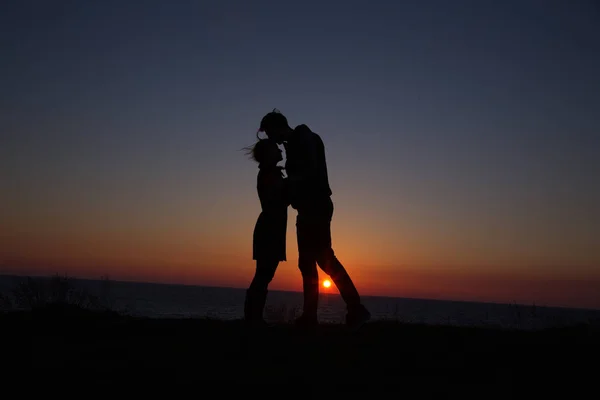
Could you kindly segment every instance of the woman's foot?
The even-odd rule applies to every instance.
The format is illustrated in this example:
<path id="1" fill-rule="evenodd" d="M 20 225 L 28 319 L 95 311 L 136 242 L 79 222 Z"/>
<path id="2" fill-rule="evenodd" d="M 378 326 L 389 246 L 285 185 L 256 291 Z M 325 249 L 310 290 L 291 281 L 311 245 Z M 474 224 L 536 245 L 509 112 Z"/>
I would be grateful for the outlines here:
<path id="1" fill-rule="evenodd" d="M 268 290 L 247 289 L 244 306 L 244 319 L 246 323 L 251 325 L 256 324 L 267 324 L 263 319 L 263 311 L 265 306 Z"/>
<path id="2" fill-rule="evenodd" d="M 272 327 L 272 325 L 268 324 L 265 320 L 261 319 L 258 319 L 254 320 L 245 320 L 245 324 L 247 328 L 251 329 L 256 330 L 264 329 Z"/>

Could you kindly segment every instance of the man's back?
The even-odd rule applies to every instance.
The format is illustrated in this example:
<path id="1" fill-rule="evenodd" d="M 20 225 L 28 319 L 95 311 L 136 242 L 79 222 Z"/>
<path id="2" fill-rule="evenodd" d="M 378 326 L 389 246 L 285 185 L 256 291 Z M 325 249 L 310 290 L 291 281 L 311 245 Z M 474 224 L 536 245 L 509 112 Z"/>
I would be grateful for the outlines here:
<path id="1" fill-rule="evenodd" d="M 329 198 L 332 194 L 329 184 L 324 144 L 319 135 L 313 132 L 305 125 L 299 125 L 294 130 L 286 145 L 286 171 L 290 180 L 291 202 L 292 207 L 297 209 L 307 204 L 312 204 Z"/>

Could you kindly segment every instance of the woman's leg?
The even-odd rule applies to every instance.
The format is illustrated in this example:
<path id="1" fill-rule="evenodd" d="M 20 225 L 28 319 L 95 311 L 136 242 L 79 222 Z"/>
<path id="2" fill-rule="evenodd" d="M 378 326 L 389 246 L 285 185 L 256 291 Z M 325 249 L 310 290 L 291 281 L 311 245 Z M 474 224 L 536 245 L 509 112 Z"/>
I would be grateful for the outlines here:
<path id="1" fill-rule="evenodd" d="M 246 293 L 244 312 L 246 321 L 262 321 L 262 317 L 268 291 L 268 285 L 272 280 L 279 263 L 279 260 L 269 260 L 262 259 L 256 261 L 256 268 L 254 277 Z"/>

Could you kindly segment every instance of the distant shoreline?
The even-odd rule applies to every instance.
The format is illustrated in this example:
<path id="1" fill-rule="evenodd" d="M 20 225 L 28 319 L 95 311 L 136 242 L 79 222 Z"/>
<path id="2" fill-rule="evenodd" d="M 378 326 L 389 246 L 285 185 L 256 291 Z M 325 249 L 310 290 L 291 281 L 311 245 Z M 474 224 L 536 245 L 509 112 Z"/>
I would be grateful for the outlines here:
<path id="1" fill-rule="evenodd" d="M 600 312 L 600 308 L 582 307 L 570 307 L 536 304 L 508 303 L 481 301 L 456 300 L 450 299 L 446 300 L 442 299 L 414 298 L 410 297 L 364 295 L 360 297 L 366 298 L 401 300 L 409 300 L 440 303 L 469 304 L 475 304 L 512 307 L 530 307 L 580 312 Z M 234 290 L 244 290 L 247 288 L 237 287 L 219 286 L 176 283 L 149 282 L 128 280 L 112 279 L 109 276 L 105 281 L 116 283 L 143 285 L 155 285 L 168 287 L 204 288 Z M 0 279 L 6 278 L 9 279 L 26 279 L 29 277 L 39 279 L 51 279 L 53 275 L 65 276 L 60 274 L 48 275 L 26 275 L 0 274 Z M 80 278 L 73 276 L 68 276 L 69 279 L 82 282 L 91 282 L 95 283 L 104 281 L 102 277 L 96 279 L 90 278 Z M 301 291 L 283 290 L 269 290 L 273 293 L 292 293 L 301 294 Z M 336 297 L 340 297 L 339 293 L 322 293 L 322 295 Z"/>

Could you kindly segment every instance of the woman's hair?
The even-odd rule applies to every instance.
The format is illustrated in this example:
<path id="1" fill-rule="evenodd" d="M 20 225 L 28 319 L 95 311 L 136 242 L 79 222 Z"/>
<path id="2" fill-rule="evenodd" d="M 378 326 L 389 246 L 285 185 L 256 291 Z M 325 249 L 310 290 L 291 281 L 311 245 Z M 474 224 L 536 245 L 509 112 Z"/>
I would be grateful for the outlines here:
<path id="1" fill-rule="evenodd" d="M 259 163 L 262 163 L 265 159 L 269 151 L 269 147 L 272 146 L 278 147 L 276 141 L 267 138 L 263 139 L 259 139 L 254 145 L 244 148 L 246 155 L 250 156 L 250 158 Z"/>

